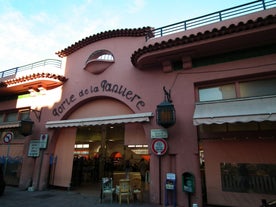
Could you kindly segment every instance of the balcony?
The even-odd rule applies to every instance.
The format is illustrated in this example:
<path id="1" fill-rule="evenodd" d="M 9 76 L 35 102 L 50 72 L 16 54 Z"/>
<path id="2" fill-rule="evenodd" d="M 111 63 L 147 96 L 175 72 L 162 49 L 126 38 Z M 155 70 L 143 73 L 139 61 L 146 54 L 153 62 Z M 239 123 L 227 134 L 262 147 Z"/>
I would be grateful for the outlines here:
<path id="1" fill-rule="evenodd" d="M 181 32 L 210 24 L 219 22 L 227 20 L 233 18 L 238 17 L 256 12 L 273 8 L 276 6 L 276 1 L 274 0 L 257 0 L 252 2 L 244 4 L 234 7 L 219 11 L 198 17 L 190 19 L 169 25 L 162 27 L 154 29 L 148 32 L 146 36 L 146 41 L 150 39 L 155 38 L 161 37 L 179 32 Z"/>
<path id="2" fill-rule="evenodd" d="M 14 68 L 0 72 L 0 96 L 17 95 L 27 93 L 32 91 L 47 90 L 55 88 L 63 84 L 67 79 L 63 75 L 63 71 L 61 68 L 61 61 L 54 59 L 48 59 L 32 63 L 27 65 Z"/>
<path id="3" fill-rule="evenodd" d="M 133 53 L 131 57 L 132 64 L 137 68 L 143 70 L 148 70 L 155 67 L 162 68 L 164 72 L 171 72 L 177 70 L 183 70 L 191 69 L 196 60 L 210 59 L 223 54 L 232 54 L 238 51 L 242 53 L 247 50 L 258 50 L 265 46 L 275 45 L 275 23 L 276 0 L 259 0 L 253 2 L 202 16 L 177 23 L 148 31 L 146 34 L 146 45 L 142 48 L 140 48 Z"/>

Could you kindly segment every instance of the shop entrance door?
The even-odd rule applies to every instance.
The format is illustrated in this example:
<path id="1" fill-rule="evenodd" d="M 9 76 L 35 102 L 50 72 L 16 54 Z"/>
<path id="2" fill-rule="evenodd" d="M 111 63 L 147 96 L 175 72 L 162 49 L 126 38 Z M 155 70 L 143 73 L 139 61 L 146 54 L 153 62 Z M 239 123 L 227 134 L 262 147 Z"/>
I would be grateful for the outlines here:
<path id="1" fill-rule="evenodd" d="M 113 186 L 119 185 L 119 180 L 128 177 L 141 179 L 139 168 L 139 163 L 142 158 L 146 161 L 147 165 L 149 165 L 148 145 L 142 144 L 125 145 L 125 124 L 116 124 L 114 125 L 106 125 L 83 127 L 78 127 L 76 134 L 72 175 L 71 183 L 72 189 L 80 190 L 91 189 L 100 189 L 100 182 L 103 177 L 113 177 Z M 148 184 L 149 172 L 147 172 L 147 178 L 146 191 Z"/>

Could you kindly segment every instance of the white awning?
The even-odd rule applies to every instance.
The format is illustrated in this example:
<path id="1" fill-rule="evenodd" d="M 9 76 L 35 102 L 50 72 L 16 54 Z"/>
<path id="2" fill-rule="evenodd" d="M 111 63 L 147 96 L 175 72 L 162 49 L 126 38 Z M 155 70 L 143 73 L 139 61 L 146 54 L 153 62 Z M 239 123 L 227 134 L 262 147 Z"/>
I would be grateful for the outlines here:
<path id="1" fill-rule="evenodd" d="M 237 99 L 220 101 L 210 102 L 202 102 L 196 103 L 194 115 L 193 120 L 194 125 L 209 124 L 218 124 L 229 123 L 244 122 L 244 123 L 253 121 L 257 122 L 268 121 L 276 121 L 276 96 L 267 96 L 265 97 L 258 97 L 242 99 Z"/>
<path id="2" fill-rule="evenodd" d="M 0 123 L 0 129 L 16 128 L 17 128 L 21 126 L 21 121 L 15 121 L 13 122 L 6 122 Z"/>
<path id="3" fill-rule="evenodd" d="M 57 128 L 70 127 L 91 126 L 99 125 L 114 124 L 126 123 L 143 122 L 150 122 L 150 117 L 154 116 L 153 115 L 152 111 L 147 113 L 132 114 L 120 115 L 113 116 L 95 117 L 91 118 L 75 119 L 68 120 L 54 121 L 50 121 L 46 122 L 46 128 Z"/>

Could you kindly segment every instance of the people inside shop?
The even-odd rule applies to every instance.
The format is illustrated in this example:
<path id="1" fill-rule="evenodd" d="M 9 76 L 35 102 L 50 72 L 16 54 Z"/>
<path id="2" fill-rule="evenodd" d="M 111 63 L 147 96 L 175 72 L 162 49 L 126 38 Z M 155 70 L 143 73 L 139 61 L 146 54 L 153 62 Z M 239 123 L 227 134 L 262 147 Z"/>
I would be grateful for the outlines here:
<path id="1" fill-rule="evenodd" d="M 93 175 L 94 181 L 98 181 L 100 179 L 99 176 L 99 170 L 100 162 L 99 157 L 96 157 L 92 160 L 94 161 L 93 164 L 94 162 L 93 173 L 92 171 Z"/>
<path id="2" fill-rule="evenodd" d="M 145 181 L 146 173 L 148 169 L 148 166 L 144 159 L 145 158 L 142 158 L 139 163 L 139 172 L 140 170 L 141 180 L 143 184 Z"/>
<path id="3" fill-rule="evenodd" d="M 83 181 L 86 182 L 94 181 L 98 181 L 99 177 L 99 159 L 97 158 L 92 158 L 94 159 L 84 157 L 82 156 L 75 156 L 73 162 L 73 167 L 72 174 L 71 185 L 72 187 L 81 185 Z"/>
<path id="4" fill-rule="evenodd" d="M 104 169 L 105 169 L 104 172 L 105 177 L 113 177 L 114 165 L 114 163 L 113 158 L 107 158 L 105 162 Z"/>
<path id="5" fill-rule="evenodd" d="M 129 160 L 126 160 L 125 163 L 125 168 L 126 178 L 129 178 L 129 173 L 131 170 L 131 164 Z"/>
<path id="6" fill-rule="evenodd" d="M 73 162 L 73 168 L 71 184 L 73 186 L 77 186 L 81 185 L 83 178 L 83 172 L 84 162 L 84 158 L 82 157 L 75 156 Z"/>

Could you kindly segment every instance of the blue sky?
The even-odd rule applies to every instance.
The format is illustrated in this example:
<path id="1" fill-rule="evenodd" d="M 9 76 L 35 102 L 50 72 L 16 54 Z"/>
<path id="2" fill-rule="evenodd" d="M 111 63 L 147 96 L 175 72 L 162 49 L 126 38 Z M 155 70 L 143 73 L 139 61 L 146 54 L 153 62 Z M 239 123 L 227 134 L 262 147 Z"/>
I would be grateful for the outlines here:
<path id="1" fill-rule="evenodd" d="M 24 65 L 49 58 L 59 59 L 55 53 L 86 37 L 102 32 L 115 29 L 134 28 L 149 26 L 157 28 L 203 15 L 246 3 L 253 1 L 251 0 L 199 0 L 195 1 L 187 0 L 0 0 L 0 71 Z"/>

